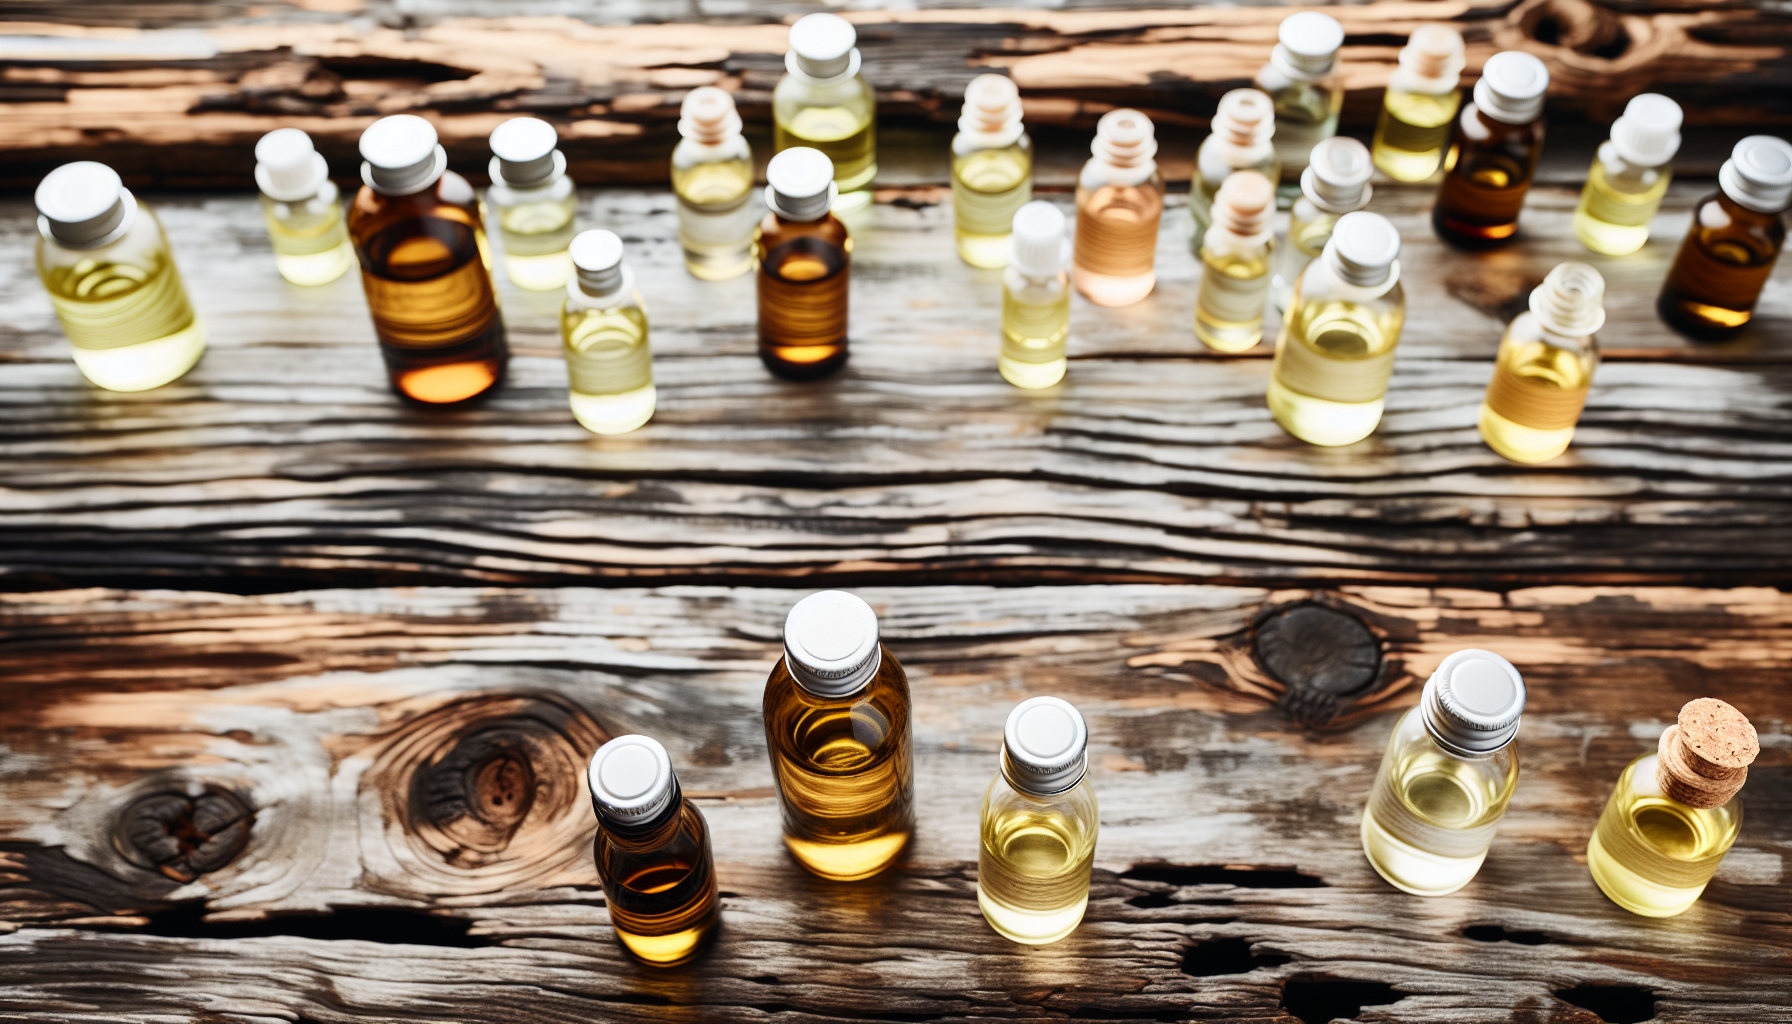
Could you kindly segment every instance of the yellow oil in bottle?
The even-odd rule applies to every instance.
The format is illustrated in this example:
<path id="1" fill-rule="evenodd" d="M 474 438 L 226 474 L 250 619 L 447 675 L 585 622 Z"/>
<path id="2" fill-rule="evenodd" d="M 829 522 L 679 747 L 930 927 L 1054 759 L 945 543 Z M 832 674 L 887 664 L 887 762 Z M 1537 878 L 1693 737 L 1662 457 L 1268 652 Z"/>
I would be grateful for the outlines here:
<path id="1" fill-rule="evenodd" d="M 1294 310 L 1286 320 L 1266 398 L 1274 418 L 1293 435 L 1312 444 L 1331 446 L 1350 444 L 1367 437 L 1378 424 L 1385 406 L 1385 395 L 1403 319 L 1403 307 L 1393 308 L 1344 300 L 1302 302 L 1297 291 Z"/>
<path id="2" fill-rule="evenodd" d="M 1559 456 L 1570 445 L 1577 420 L 1586 400 L 1592 377 L 1591 360 L 1584 354 L 1538 340 L 1523 341 L 1503 340 L 1487 395 L 1480 409 L 1479 430 L 1486 443 L 1502 456 L 1520 463 L 1539 463 Z"/>
<path id="3" fill-rule="evenodd" d="M 1509 799 L 1517 773 L 1516 760 L 1511 761 L 1510 776 L 1478 770 L 1475 764 L 1416 744 L 1384 767 L 1377 779 L 1361 827 L 1365 852 L 1376 871 L 1396 888 L 1418 895 L 1443 895 L 1458 890 L 1475 876 L 1484 860 L 1495 827 Z"/>
<path id="4" fill-rule="evenodd" d="M 1742 817 L 1739 799 L 1715 808 L 1695 809 L 1667 796 L 1656 781 L 1657 754 L 1649 754 L 1631 763 L 1622 774 L 1590 840 L 1587 853 L 1589 871 L 1603 892 L 1626 910 L 1648 917 L 1672 917 L 1684 912 L 1699 898 L 1738 834 Z"/>
<path id="5" fill-rule="evenodd" d="M 1448 144 L 1451 127 L 1459 108 L 1461 97 L 1455 88 L 1438 95 L 1390 89 L 1386 92 L 1372 144 L 1372 157 L 1376 166 L 1395 180 L 1406 182 L 1423 181 L 1437 172 Z"/>
<path id="6" fill-rule="evenodd" d="M 952 155 L 952 178 L 956 244 L 960 256 L 972 266 L 997 269 L 1007 264 L 1011 224 L 1016 210 L 1032 199 L 1032 156 L 1030 146 L 1017 143 L 1000 149 L 978 149 Z"/>
<path id="7" fill-rule="evenodd" d="M 753 232 L 758 218 L 750 198 L 755 176 L 750 158 L 744 156 L 681 167 L 675 162 L 672 172 L 673 189 L 679 204 L 679 235 L 687 268 L 692 275 L 704 280 L 724 280 L 739 276 L 752 268 Z"/>
<path id="8" fill-rule="evenodd" d="M 1065 274 L 1044 282 L 1030 281 L 1016 273 L 1005 277 L 1002 322 L 1002 342 L 998 365 L 1000 374 L 1015 386 L 1028 389 L 1046 388 L 1056 384 L 1064 377 L 1068 364 L 1066 353 L 1070 313 L 1070 289 Z"/>
<path id="9" fill-rule="evenodd" d="M 336 280 L 356 264 L 336 186 L 327 180 L 317 195 L 307 200 L 285 203 L 262 194 L 261 203 L 275 255 L 276 268 L 283 278 L 296 285 L 317 286 Z"/>
<path id="10" fill-rule="evenodd" d="M 996 788 L 1008 785 L 998 778 L 991 788 L 982 821 L 978 881 L 978 904 L 992 928 L 1009 939 L 1026 944 L 1046 944 L 1063 938 L 1082 921 L 1087 904 L 1096 840 L 1094 798 L 1083 787 L 1088 809 L 1083 814 L 1061 802 L 1033 801 L 1011 791 L 999 807 L 990 807 Z"/>
<path id="11" fill-rule="evenodd" d="M 563 347 L 570 380 L 569 404 L 576 418 L 583 427 L 598 434 L 622 434 L 639 428 L 651 418 L 656 405 L 656 391 L 652 382 L 647 315 L 638 305 L 604 309 L 567 309 L 562 316 Z"/>
<path id="12" fill-rule="evenodd" d="M 104 389 L 131 393 L 159 387 L 181 377 L 197 363 L 205 348 L 205 329 L 193 310 L 167 245 L 158 241 L 134 253 L 129 263 L 105 257 L 81 258 L 64 265 L 48 265 L 40 254 L 40 273 L 58 317 L 73 346 L 73 359 L 87 380 Z M 136 217 L 150 218 L 149 210 L 139 207 Z"/>
<path id="13" fill-rule="evenodd" d="M 867 188 L 876 174 L 875 124 L 872 107 L 854 105 L 805 106 L 790 112 L 788 121 L 781 110 L 775 124 L 775 149 L 780 152 L 793 147 L 807 147 L 819 150 L 831 160 L 835 169 L 835 182 L 842 200 Z M 857 205 L 869 203 L 869 193 L 865 192 Z M 844 207 L 837 204 L 834 209 L 838 212 Z"/>
<path id="14" fill-rule="evenodd" d="M 534 291 L 550 291 L 564 287 L 573 269 L 567 248 L 574 234 L 574 216 L 577 205 L 576 195 L 568 188 L 565 195 L 497 206 L 507 276 L 518 288 Z"/>
<path id="15" fill-rule="evenodd" d="M 1262 339 L 1265 303 L 1271 281 L 1270 269 L 1272 248 L 1267 242 L 1257 250 L 1246 253 L 1230 252 L 1216 253 L 1206 244 L 1202 252 L 1203 273 L 1197 297 L 1194 325 L 1196 336 L 1210 348 L 1227 353 L 1241 352 L 1256 346 Z M 1219 232 L 1208 231 L 1209 244 Z"/>
<path id="16" fill-rule="evenodd" d="M 1613 177 L 1602 160 L 1594 159 L 1574 215 L 1573 224 L 1577 236 L 1588 249 L 1606 255 L 1625 255 L 1639 250 L 1648 240 L 1650 221 L 1658 211 L 1671 179 L 1668 169 L 1635 169 L 1632 173 Z"/>

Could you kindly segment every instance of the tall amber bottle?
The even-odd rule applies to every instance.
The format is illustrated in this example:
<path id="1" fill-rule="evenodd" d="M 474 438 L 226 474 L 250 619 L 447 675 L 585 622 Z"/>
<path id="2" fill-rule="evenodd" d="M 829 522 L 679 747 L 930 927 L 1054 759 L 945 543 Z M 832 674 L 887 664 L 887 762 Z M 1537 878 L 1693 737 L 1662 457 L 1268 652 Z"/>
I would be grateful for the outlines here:
<path id="1" fill-rule="evenodd" d="M 1165 185 L 1154 158 L 1157 148 L 1152 121 L 1137 110 L 1121 109 L 1106 113 L 1097 124 L 1097 133 L 1091 147 L 1093 155 L 1080 172 L 1076 194 L 1077 226 L 1073 244 L 1074 282 L 1078 290 L 1097 305 L 1119 307 L 1133 304 L 1148 296 L 1155 286 L 1155 254 L 1164 202 Z"/>
<path id="2" fill-rule="evenodd" d="M 769 210 L 754 233 L 757 274 L 759 352 L 763 362 L 776 375 L 792 379 L 815 379 L 832 373 L 846 362 L 851 239 L 849 230 L 829 209 L 836 190 L 832 163 L 818 150 L 799 146 L 777 154 L 768 165 L 765 195 Z"/>
<path id="3" fill-rule="evenodd" d="M 764 694 L 763 718 L 780 801 L 786 845 L 801 864 L 822 877 L 838 880 L 864 879 L 886 868 L 902 850 L 914 828 L 910 704 L 906 676 L 898 661 L 879 643 L 877 616 L 863 600 L 842 591 L 824 591 L 802 599 L 790 611 L 784 631 L 784 655 L 769 677 Z"/>
<path id="4" fill-rule="evenodd" d="M 363 185 L 349 214 L 349 231 L 360 262 L 365 292 L 391 382 L 400 395 L 422 403 L 442 404 L 466 401 L 487 392 L 502 379 L 508 360 L 506 336 L 490 275 L 488 250 L 474 191 L 463 177 L 447 169 L 447 158 L 430 123 L 413 115 L 396 115 L 376 121 L 360 138 Z"/>
<path id="5" fill-rule="evenodd" d="M 1544 126 L 1541 115 L 1550 75 L 1541 61 L 1527 53 L 1507 50 L 1489 59 L 1474 90 L 1474 101 L 1462 109 L 1443 163 L 1444 173 L 1433 209 L 1432 221 L 1439 238 L 1464 249 L 1488 249 L 1507 244 L 1517 232 L 1520 211 L 1534 175 L 1544 139 Z"/>
<path id="6" fill-rule="evenodd" d="M 1662 319 L 1678 330 L 1700 340 L 1722 340 L 1736 335 L 1751 321 L 1754 308 L 1784 244 L 1786 233 L 1781 214 L 1792 200 L 1792 145 L 1772 136 L 1752 136 L 1741 140 L 1719 172 L 1719 191 L 1697 205 L 1692 224 L 1679 249 L 1657 302 Z"/>

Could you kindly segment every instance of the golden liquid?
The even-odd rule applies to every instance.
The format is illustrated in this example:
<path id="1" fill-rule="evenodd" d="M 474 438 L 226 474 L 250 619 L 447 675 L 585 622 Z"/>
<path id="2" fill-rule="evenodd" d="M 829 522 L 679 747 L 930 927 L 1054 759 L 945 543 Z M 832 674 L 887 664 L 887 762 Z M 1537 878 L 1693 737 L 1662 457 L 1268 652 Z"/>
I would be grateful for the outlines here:
<path id="1" fill-rule="evenodd" d="M 1415 747 L 1381 768 L 1362 821 L 1361 831 L 1365 852 L 1372 866 L 1387 882 L 1408 893 L 1436 896 L 1454 892 L 1471 881 L 1484 860 L 1498 820 L 1503 814 L 1516 780 L 1516 760 L 1504 785 L 1494 776 L 1432 747 Z"/>
<path id="2" fill-rule="evenodd" d="M 1666 322 L 1678 330 L 1701 340 L 1721 340 L 1732 336 L 1748 324 L 1784 242 L 1785 230 L 1778 214 L 1764 214 L 1742 208 L 1720 192 L 1700 202 L 1658 297 L 1657 310 Z"/>
<path id="3" fill-rule="evenodd" d="M 296 285 L 315 286 L 336 280 L 355 265 L 355 254 L 348 238 L 346 221 L 334 188 L 331 184 L 327 200 L 322 194 L 310 200 L 293 203 L 279 202 L 262 194 L 261 203 L 275 255 L 276 268 L 284 279 Z"/>
<path id="4" fill-rule="evenodd" d="M 1540 463 L 1559 456 L 1570 445 L 1574 432 L 1574 422 L 1586 400 L 1591 380 L 1591 364 L 1580 353 L 1539 341 L 1520 343 L 1507 340 L 1501 344 L 1488 394 L 1480 409 L 1479 430 L 1484 441 L 1498 454 L 1519 463 Z"/>
<path id="5" fill-rule="evenodd" d="M 1291 217 L 1287 245 L 1278 248 L 1275 254 L 1275 262 L 1278 269 L 1272 282 L 1273 298 L 1278 310 L 1285 312 L 1291 300 L 1294 285 L 1307 265 L 1321 254 L 1334 231 L 1339 215 L 1321 212 L 1307 203 L 1297 201 Z"/>
<path id="6" fill-rule="evenodd" d="M 605 309 L 565 309 L 561 319 L 563 350 L 569 373 L 569 403 L 580 425 L 597 434 L 621 434 L 637 429 L 648 421 L 655 409 L 656 395 L 652 380 L 646 311 L 636 307 Z"/>
<path id="7" fill-rule="evenodd" d="M 1241 352 L 1253 347 L 1261 340 L 1265 305 L 1271 281 L 1270 271 L 1272 247 L 1267 245 L 1249 254 L 1217 253 L 1205 245 L 1202 250 L 1203 272 L 1194 313 L 1194 329 L 1197 337 L 1210 348 L 1227 353 Z"/>
<path id="8" fill-rule="evenodd" d="M 524 290 L 549 291 L 564 288 L 573 271 L 569 250 L 575 231 L 576 194 L 570 193 L 562 198 L 497 206 L 498 220 L 504 251 L 506 273 L 513 284 Z"/>
<path id="9" fill-rule="evenodd" d="M 1595 881 L 1609 898 L 1631 912 L 1648 917 L 1670 917 L 1683 913 L 1698 899 L 1737 837 L 1741 816 L 1740 800 L 1733 799 L 1721 808 L 1695 809 L 1664 795 L 1654 780 L 1658 755 L 1650 754 L 1627 766 L 1605 807 L 1588 846 L 1588 867 Z"/>
<path id="10" fill-rule="evenodd" d="M 959 255 L 969 265 L 986 268 L 999 268 L 1008 265 L 1012 223 L 1016 211 L 1032 198 L 1032 158 L 1029 150 L 1017 143 L 1001 149 L 984 149 L 953 155 L 952 176 L 956 244 Z"/>
<path id="11" fill-rule="evenodd" d="M 1031 801 L 1013 794 L 998 804 L 992 800 L 996 788 L 1007 786 L 998 778 L 986 800 L 982 819 L 978 879 L 978 905 L 994 930 L 1013 941 L 1034 945 L 1054 942 L 1069 934 L 1081 921 L 1087 905 L 1097 833 L 1093 796 L 1087 796 L 1087 814 L 1072 814 L 1071 794 Z"/>
<path id="12" fill-rule="evenodd" d="M 1304 302 L 1296 294 L 1294 311 L 1285 319 L 1266 399 L 1274 419 L 1293 435 L 1314 445 L 1332 446 L 1351 444 L 1368 436 L 1379 423 L 1385 404 L 1385 395 L 1403 319 L 1401 306 L 1379 307 L 1340 300 Z"/>
<path id="13" fill-rule="evenodd" d="M 1066 373 L 1068 363 L 1066 352 L 1070 312 L 1070 288 L 1064 274 L 1048 284 L 1039 284 L 1021 279 L 1018 291 L 1013 280 L 1004 281 L 1001 348 L 998 360 L 999 373 L 1010 383 L 1025 389 L 1047 388 L 1058 383 Z"/>
<path id="14" fill-rule="evenodd" d="M 1079 186 L 1077 192 L 1077 221 L 1073 257 L 1075 286 L 1092 302 L 1105 306 L 1125 306 L 1141 301 L 1155 286 L 1155 253 L 1164 200 L 1162 183 L 1150 181 L 1136 185 L 1105 185 L 1093 190 Z"/>
<path id="15" fill-rule="evenodd" d="M 1460 105 L 1460 91 L 1453 89 L 1445 94 L 1424 94 L 1389 88 L 1386 92 L 1373 139 L 1371 152 L 1374 165 L 1390 177 L 1403 182 L 1417 182 L 1430 178 L 1440 167 L 1453 122 Z"/>
<path id="16" fill-rule="evenodd" d="M 360 245 L 363 282 L 373 320 L 394 385 L 408 398 L 434 405 L 470 399 L 493 386 L 501 373 L 508 350 L 488 268 L 482 231 L 451 219 L 426 216 L 395 222 Z"/>
<path id="17" fill-rule="evenodd" d="M 1667 168 L 1615 179 L 1608 174 L 1604 162 L 1595 158 L 1576 209 L 1573 222 L 1577 236 L 1589 250 L 1606 255 L 1625 255 L 1639 250 L 1648 240 L 1650 221 L 1658 211 L 1671 179 L 1671 170 Z"/>
<path id="18" fill-rule="evenodd" d="M 681 800 L 678 819 L 641 836 L 602 822 L 594 846 L 594 857 L 617 938 L 633 955 L 654 966 L 675 966 L 694 957 L 713 934 L 719 919 L 718 892 L 706 823 L 693 805 Z"/>
<path id="19" fill-rule="evenodd" d="M 135 392 L 160 387 L 182 376 L 194 366 L 205 350 L 205 330 L 192 308 L 171 255 L 164 243 L 151 250 L 137 263 L 120 263 L 101 258 L 83 259 L 71 266 L 46 267 L 40 253 L 39 272 L 64 330 L 72 343 L 74 362 L 88 380 L 100 388 L 121 392 Z M 140 208 L 137 216 L 148 217 L 148 210 Z"/>
<path id="20" fill-rule="evenodd" d="M 829 157 L 835 168 L 834 179 L 841 196 L 866 188 L 876 175 L 875 122 L 871 109 L 856 110 L 847 106 L 811 106 L 798 109 L 787 122 L 781 118 L 775 121 L 774 145 L 777 152 L 794 147 L 813 147 Z"/>
<path id="21" fill-rule="evenodd" d="M 696 164 L 683 168 L 674 165 L 672 172 L 673 189 L 678 201 L 679 237 L 687 270 L 701 280 L 728 280 L 753 269 L 753 230 L 757 219 L 750 196 L 754 182 L 752 163 L 744 158 Z"/>
<path id="22" fill-rule="evenodd" d="M 762 360 L 776 373 L 798 379 L 829 374 L 846 360 L 851 240 L 836 218 L 815 228 L 782 223 L 775 215 L 767 215 L 756 234 L 758 337 Z"/>

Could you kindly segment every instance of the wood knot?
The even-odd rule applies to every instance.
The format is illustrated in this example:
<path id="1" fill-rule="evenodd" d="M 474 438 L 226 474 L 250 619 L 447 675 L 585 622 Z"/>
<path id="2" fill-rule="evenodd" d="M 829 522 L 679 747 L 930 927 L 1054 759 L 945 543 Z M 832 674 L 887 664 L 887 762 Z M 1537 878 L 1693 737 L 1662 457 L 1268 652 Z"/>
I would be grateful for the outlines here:
<path id="1" fill-rule="evenodd" d="M 1630 49 L 1631 41 L 1618 14 L 1604 7 L 1582 0 L 1538 0 L 1515 12 L 1521 30 L 1525 36 L 1547 45 L 1561 47 L 1578 53 L 1610 60 L 1618 58 Z"/>
<path id="2" fill-rule="evenodd" d="M 176 882 L 186 883 L 226 865 L 245 848 L 254 823 L 254 813 L 244 799 L 229 791 L 207 788 L 196 795 L 165 791 L 143 796 L 126 806 L 115 818 L 112 836 L 114 848 L 129 861 L 145 869 L 157 871 Z"/>
<path id="3" fill-rule="evenodd" d="M 1352 698 L 1367 689 L 1380 674 L 1382 663 L 1380 642 L 1367 626 L 1354 616 L 1317 604 L 1305 603 L 1284 609 L 1257 623 L 1253 645 L 1254 657 L 1269 675 L 1287 687 L 1281 702 L 1290 715 L 1302 725 L 1317 726 L 1329 723 Z"/>
<path id="4" fill-rule="evenodd" d="M 1668 796 L 1694 808 L 1720 807 L 1732 799 L 1746 781 L 1748 767 L 1759 754 L 1758 735 L 1750 722 L 1737 709 L 1720 700 L 1702 697 L 1683 706 L 1676 725 L 1665 731 L 1658 746 L 1657 782 Z"/>

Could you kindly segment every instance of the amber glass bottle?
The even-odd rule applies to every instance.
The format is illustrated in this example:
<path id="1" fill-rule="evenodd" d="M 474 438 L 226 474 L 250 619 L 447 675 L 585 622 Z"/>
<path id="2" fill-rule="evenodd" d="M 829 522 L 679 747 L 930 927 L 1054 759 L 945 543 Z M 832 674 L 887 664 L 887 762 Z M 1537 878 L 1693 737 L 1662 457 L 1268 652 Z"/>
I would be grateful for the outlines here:
<path id="1" fill-rule="evenodd" d="M 776 154 L 767 169 L 766 201 L 769 209 L 755 233 L 757 276 L 759 353 L 772 373 L 791 379 L 815 379 L 834 372 L 846 362 L 851 236 L 845 225 L 828 210 L 835 191 L 832 163 L 818 150 L 799 146 Z"/>
<path id="2" fill-rule="evenodd" d="M 1486 249 L 1504 245 L 1516 235 L 1520 211 L 1537 167 L 1544 138 L 1542 110 L 1549 77 L 1543 62 L 1528 53 L 1507 50 L 1489 59 L 1474 91 L 1474 101 L 1462 109 L 1443 163 L 1444 173 L 1431 218 L 1438 237 L 1463 249 Z"/>
<path id="3" fill-rule="evenodd" d="M 1668 275 L 1657 304 L 1664 321 L 1686 334 L 1704 340 L 1722 340 L 1737 334 L 1750 322 L 1756 304 L 1784 244 L 1786 232 L 1780 215 L 1792 199 L 1792 145 L 1772 136 L 1751 136 L 1738 143 L 1731 157 L 1720 170 L 1720 190 L 1700 203 Z"/>
<path id="4" fill-rule="evenodd" d="M 1091 302 L 1105 306 L 1128 306 L 1145 298 L 1155 287 L 1155 255 L 1166 187 L 1154 158 L 1157 148 L 1152 122 L 1137 110 L 1121 109 L 1108 112 L 1098 121 L 1091 157 L 1080 172 L 1076 194 L 1077 226 L 1073 242 L 1074 284 Z"/>
<path id="5" fill-rule="evenodd" d="M 364 288 L 389 376 L 399 394 L 423 403 L 442 404 L 469 400 L 493 388 L 504 375 L 508 357 L 506 337 L 489 271 L 489 255 L 473 189 L 463 177 L 446 169 L 446 155 L 432 126 L 419 116 L 397 115 L 376 121 L 360 138 L 363 185 L 349 214 L 349 231 L 361 264 Z"/>

